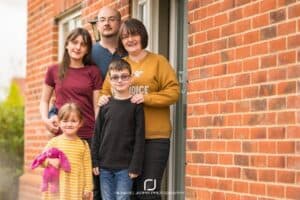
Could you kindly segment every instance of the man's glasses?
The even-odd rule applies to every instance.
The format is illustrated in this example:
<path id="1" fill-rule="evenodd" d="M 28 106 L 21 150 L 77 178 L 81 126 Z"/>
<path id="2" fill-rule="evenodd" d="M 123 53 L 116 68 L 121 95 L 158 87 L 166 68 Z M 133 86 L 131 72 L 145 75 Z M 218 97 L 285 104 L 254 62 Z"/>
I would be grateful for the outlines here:
<path id="1" fill-rule="evenodd" d="M 112 16 L 105 18 L 106 17 L 102 17 L 98 18 L 98 22 L 103 23 L 107 21 L 110 22 L 114 22 L 120 19 L 117 18 L 119 17 L 113 16 Z"/>
<path id="2" fill-rule="evenodd" d="M 128 81 L 130 79 L 130 75 L 128 74 L 123 74 L 119 76 L 118 75 L 114 75 L 110 77 L 110 80 L 114 82 L 116 82 L 120 80 L 123 81 Z"/>

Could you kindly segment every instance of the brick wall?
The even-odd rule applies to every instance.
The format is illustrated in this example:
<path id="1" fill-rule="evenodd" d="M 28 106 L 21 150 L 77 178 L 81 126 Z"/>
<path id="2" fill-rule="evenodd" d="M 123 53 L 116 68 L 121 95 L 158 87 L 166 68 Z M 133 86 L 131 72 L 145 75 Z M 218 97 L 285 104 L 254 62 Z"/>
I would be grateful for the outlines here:
<path id="1" fill-rule="evenodd" d="M 295 0 L 196 0 L 188 0 L 188 19 L 189 23 L 188 44 L 188 105 L 186 153 L 186 199 L 214 200 L 265 200 L 300 199 L 300 71 L 300 2 Z"/>
<path id="2" fill-rule="evenodd" d="M 120 10 L 123 16 L 128 16 L 129 12 L 128 0 L 101 0 L 97 1 L 93 0 L 87 0 L 83 1 L 77 0 L 51 1 L 53 0 L 28 0 L 28 20 L 27 43 L 27 61 L 26 88 L 25 129 L 25 156 L 24 173 L 20 179 L 19 199 L 26 200 L 31 200 L 40 199 L 39 187 L 41 179 L 41 170 L 30 171 L 29 167 L 35 156 L 41 152 L 48 139 L 44 126 L 41 121 L 39 113 L 39 104 L 41 92 L 41 88 L 44 78 L 45 72 L 48 66 L 57 62 L 58 56 L 58 27 L 54 19 L 60 14 L 78 4 L 82 3 L 82 22 L 87 29 L 91 30 L 91 26 L 87 24 L 88 20 L 95 18 L 99 9 L 103 6 L 106 5 L 112 6 Z"/>
<path id="3" fill-rule="evenodd" d="M 189 30 L 188 37 L 188 105 L 186 155 L 186 199 L 224 200 L 300 199 L 300 96 L 300 49 L 300 2 L 295 0 L 188 0 L 188 11 Z M 94 18 L 101 6 L 108 5 L 118 8 L 125 17 L 129 16 L 129 0 L 67 0 L 63 1 L 39 0 L 28 0 L 27 68 L 26 85 L 25 154 L 24 174 L 20 179 L 20 199 L 29 200 L 40 199 L 39 187 L 41 170 L 31 171 L 29 166 L 35 155 L 39 154 L 48 139 L 38 111 L 41 89 L 46 68 L 57 60 L 58 27 L 55 23 L 54 18 L 78 3 L 82 4 L 82 21 L 85 27 L 92 30 L 86 21 Z"/>

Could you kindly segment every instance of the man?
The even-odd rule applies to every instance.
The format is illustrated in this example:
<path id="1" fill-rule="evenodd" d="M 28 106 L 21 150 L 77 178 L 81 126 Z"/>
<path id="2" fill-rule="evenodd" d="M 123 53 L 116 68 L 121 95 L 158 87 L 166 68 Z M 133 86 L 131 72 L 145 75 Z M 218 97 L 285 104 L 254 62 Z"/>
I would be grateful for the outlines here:
<path id="1" fill-rule="evenodd" d="M 116 52 L 118 45 L 118 33 L 121 23 L 121 15 L 119 11 L 115 9 L 108 7 L 102 7 L 99 12 L 98 15 L 97 27 L 101 37 L 100 41 L 94 44 L 92 50 L 92 58 L 95 63 L 99 68 L 101 73 L 104 80 L 108 69 L 108 66 L 113 59 L 121 59 L 121 56 Z M 94 176 L 94 200 L 101 200 L 100 181 L 98 176 Z"/>
<path id="2" fill-rule="evenodd" d="M 118 46 L 118 32 L 120 27 L 121 21 L 121 16 L 120 12 L 112 8 L 108 7 L 105 7 L 101 8 L 98 14 L 98 18 L 97 27 L 101 37 L 101 40 L 93 45 L 92 56 L 93 60 L 100 69 L 104 80 L 106 75 L 108 66 L 113 59 L 120 59 L 121 57 L 122 56 L 118 55 L 116 51 Z"/>

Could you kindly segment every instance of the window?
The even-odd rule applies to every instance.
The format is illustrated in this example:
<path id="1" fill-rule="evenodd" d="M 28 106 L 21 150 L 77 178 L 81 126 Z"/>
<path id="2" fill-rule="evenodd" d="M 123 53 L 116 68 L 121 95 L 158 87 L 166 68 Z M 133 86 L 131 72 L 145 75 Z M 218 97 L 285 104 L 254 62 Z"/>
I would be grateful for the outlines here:
<path id="1" fill-rule="evenodd" d="M 58 38 L 59 36 L 58 52 L 58 56 L 59 60 L 61 60 L 64 49 L 64 46 L 65 40 L 67 36 L 73 29 L 78 27 L 82 27 L 81 19 L 81 15 L 80 11 L 78 11 L 67 15 L 62 18 L 59 19 L 58 23 L 59 33 Z"/>
<path id="2" fill-rule="evenodd" d="M 158 36 L 159 30 L 158 32 L 159 26 L 158 28 L 159 22 L 158 24 L 159 13 L 158 15 L 159 9 L 158 10 L 159 4 L 159 0 L 133 0 L 132 3 L 132 16 L 142 21 L 144 24 L 148 32 L 149 38 L 148 45 L 147 49 L 157 53 L 159 52 L 159 44 L 158 40 L 159 34 Z"/>
<path id="3" fill-rule="evenodd" d="M 147 13 L 146 0 L 142 0 L 144 1 L 139 1 L 138 4 L 138 17 L 141 21 L 146 22 L 147 18 Z"/>

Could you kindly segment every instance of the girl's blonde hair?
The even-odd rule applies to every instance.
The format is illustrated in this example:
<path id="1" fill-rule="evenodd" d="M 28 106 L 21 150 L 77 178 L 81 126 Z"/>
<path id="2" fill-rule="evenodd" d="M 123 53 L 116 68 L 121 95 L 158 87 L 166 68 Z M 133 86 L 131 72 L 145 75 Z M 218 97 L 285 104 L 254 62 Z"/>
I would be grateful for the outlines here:
<path id="1" fill-rule="evenodd" d="M 74 103 L 66 103 L 59 109 L 58 116 L 59 121 L 63 120 L 64 119 L 68 119 L 70 117 L 71 113 L 76 113 L 76 114 L 80 120 L 81 122 L 83 119 L 82 113 L 78 105 Z"/>

